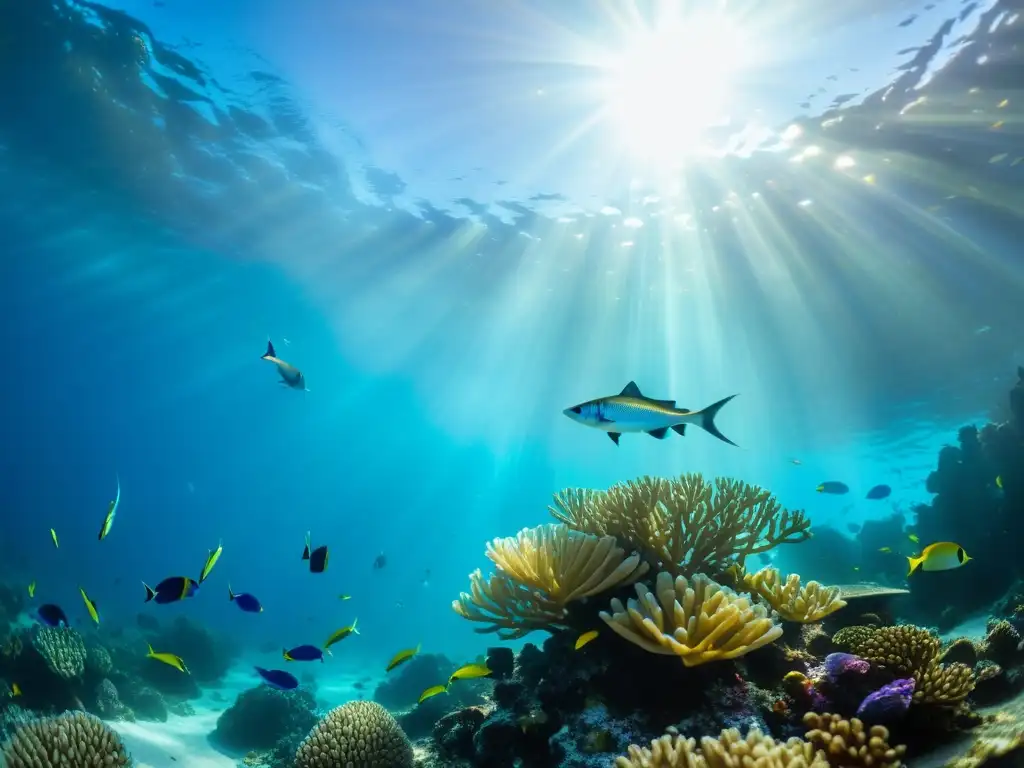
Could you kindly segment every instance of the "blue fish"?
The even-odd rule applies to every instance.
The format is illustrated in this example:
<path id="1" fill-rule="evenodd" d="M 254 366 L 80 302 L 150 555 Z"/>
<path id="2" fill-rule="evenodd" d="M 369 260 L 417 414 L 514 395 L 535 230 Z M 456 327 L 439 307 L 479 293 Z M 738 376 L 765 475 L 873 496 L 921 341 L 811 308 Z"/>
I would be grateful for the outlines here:
<path id="1" fill-rule="evenodd" d="M 288 661 L 324 661 L 324 652 L 317 646 L 307 644 L 298 646 L 289 650 L 283 650 L 283 658 Z"/>
<path id="2" fill-rule="evenodd" d="M 866 495 L 866 499 L 871 500 L 879 500 L 884 499 L 891 495 L 892 491 L 891 487 L 884 484 L 879 484 L 870 489 Z"/>
<path id="3" fill-rule="evenodd" d="M 146 590 L 146 602 L 153 601 L 159 604 L 166 604 L 192 597 L 198 588 L 198 583 L 188 577 L 177 576 L 164 579 L 154 588 L 149 587 L 144 581 L 143 585 Z"/>
<path id="4" fill-rule="evenodd" d="M 324 545 L 310 552 L 309 561 L 309 568 L 312 573 L 321 573 L 326 570 L 328 563 L 328 547 Z"/>
<path id="5" fill-rule="evenodd" d="M 258 599 L 250 593 L 234 593 L 229 584 L 229 600 L 235 602 L 241 610 L 246 612 L 259 613 L 264 610 Z"/>
<path id="6" fill-rule="evenodd" d="M 41 623 L 48 627 L 68 627 L 69 623 L 66 615 L 60 607 L 54 604 L 44 604 L 37 610 L 37 615 Z"/>
<path id="7" fill-rule="evenodd" d="M 258 667 L 254 667 L 257 673 L 267 685 L 280 690 L 292 690 L 298 688 L 299 684 L 298 679 L 286 671 L 280 670 L 269 670 Z"/>
<path id="8" fill-rule="evenodd" d="M 843 495 L 849 492 L 849 487 L 844 483 L 837 481 L 826 481 L 817 486 L 816 492 L 834 495 Z"/>

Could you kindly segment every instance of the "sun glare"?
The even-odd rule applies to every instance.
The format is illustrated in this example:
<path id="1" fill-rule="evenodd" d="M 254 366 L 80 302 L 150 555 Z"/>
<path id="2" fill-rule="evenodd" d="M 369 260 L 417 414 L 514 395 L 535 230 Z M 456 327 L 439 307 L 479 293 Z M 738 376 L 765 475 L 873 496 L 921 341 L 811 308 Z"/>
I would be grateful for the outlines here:
<path id="1" fill-rule="evenodd" d="M 721 13 L 695 14 L 661 20 L 652 28 L 638 29 L 632 33 L 626 47 L 606 65 L 605 109 L 617 138 L 631 154 L 638 158 L 659 163 L 675 163 L 700 152 L 702 136 L 708 128 L 728 122 L 730 101 L 736 82 L 736 76 L 747 62 L 747 47 L 739 28 Z"/>

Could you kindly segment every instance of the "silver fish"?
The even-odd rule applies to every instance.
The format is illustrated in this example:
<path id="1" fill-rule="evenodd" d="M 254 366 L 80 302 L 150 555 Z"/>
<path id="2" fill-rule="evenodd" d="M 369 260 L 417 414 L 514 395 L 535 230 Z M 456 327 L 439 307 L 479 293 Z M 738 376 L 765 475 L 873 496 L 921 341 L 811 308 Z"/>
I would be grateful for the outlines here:
<path id="1" fill-rule="evenodd" d="M 277 357 L 272 341 L 268 340 L 267 349 L 266 353 L 262 355 L 262 359 L 271 362 L 276 366 L 281 378 L 281 384 L 290 388 L 299 390 L 308 391 L 304 377 L 301 371 L 289 363 Z"/>
<path id="2" fill-rule="evenodd" d="M 665 439 L 669 429 L 684 436 L 686 425 L 691 424 L 698 426 L 720 440 L 731 445 L 737 445 L 719 431 L 714 422 L 715 417 L 720 409 L 737 395 L 729 396 L 699 411 L 677 408 L 674 400 L 658 400 L 645 397 L 635 383 L 631 381 L 619 394 L 588 401 L 564 410 L 564 415 L 577 422 L 607 432 L 614 443 L 618 445 L 621 434 L 645 432 L 658 439 Z"/>

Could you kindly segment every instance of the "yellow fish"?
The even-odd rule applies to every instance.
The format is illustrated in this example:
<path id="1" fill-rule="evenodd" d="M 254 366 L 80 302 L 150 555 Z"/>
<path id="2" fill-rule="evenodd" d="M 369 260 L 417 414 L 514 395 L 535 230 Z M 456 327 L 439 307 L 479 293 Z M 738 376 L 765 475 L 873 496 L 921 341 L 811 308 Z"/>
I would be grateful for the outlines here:
<path id="1" fill-rule="evenodd" d="M 599 633 L 597 630 L 591 630 L 580 635 L 576 641 L 574 647 L 575 650 L 579 650 L 596 638 Z"/>
<path id="2" fill-rule="evenodd" d="M 881 547 L 878 551 L 881 553 L 891 553 L 892 551 L 891 547 L 885 546 L 886 547 Z"/>
<path id="3" fill-rule="evenodd" d="M 395 655 L 388 664 L 386 668 L 386 672 L 389 672 L 412 658 L 418 654 L 422 646 L 418 644 L 415 648 L 402 650 L 395 654 Z"/>
<path id="4" fill-rule="evenodd" d="M 340 600 L 347 600 L 351 599 L 351 595 L 346 594 L 342 594 L 338 596 Z"/>
<path id="5" fill-rule="evenodd" d="M 442 693 L 446 693 L 448 689 L 446 685 L 435 685 L 423 691 L 419 698 L 417 703 L 421 704 L 425 701 L 433 697 Z"/>
<path id="6" fill-rule="evenodd" d="M 121 492 L 118 476 L 117 481 L 117 489 L 115 499 L 109 503 L 109 507 L 98 537 L 101 542 L 108 534 L 112 527 L 118 509 Z"/>
<path id="7" fill-rule="evenodd" d="M 938 542 L 928 545 L 924 549 L 919 557 L 908 557 L 909 568 L 907 577 L 919 568 L 924 571 L 942 571 L 955 569 L 964 565 L 972 559 L 967 554 L 964 549 L 954 542 Z"/>
<path id="8" fill-rule="evenodd" d="M 11 685 L 11 690 L 10 692 L 12 697 L 17 697 L 22 695 L 22 691 L 20 687 L 16 682 Z"/>
<path id="9" fill-rule="evenodd" d="M 146 655 L 147 658 L 151 658 L 173 667 L 184 673 L 189 674 L 189 672 L 183 661 L 179 656 L 169 653 L 158 653 L 154 651 L 151 645 L 148 645 L 148 652 Z"/>
<path id="10" fill-rule="evenodd" d="M 30 598 L 34 598 L 36 587 L 36 582 L 32 581 L 28 586 L 28 593 Z"/>
<path id="11" fill-rule="evenodd" d="M 220 541 L 217 548 L 214 550 L 209 551 L 207 559 L 204 565 L 199 578 L 198 583 L 202 583 L 208 576 L 217 562 L 222 553 L 222 541 Z"/>
<path id="12" fill-rule="evenodd" d="M 854 566 L 852 570 L 856 572 L 858 572 L 860 571 L 860 567 L 858 566 Z"/>
<path id="13" fill-rule="evenodd" d="M 334 632 L 327 640 L 324 645 L 325 650 L 334 644 L 346 638 L 352 634 L 360 634 L 356 627 L 357 619 L 352 622 L 352 624 L 344 627 Z"/>
<path id="14" fill-rule="evenodd" d="M 55 529 L 51 528 L 50 531 L 51 537 L 55 548 L 59 548 L 58 538 Z"/>
<path id="15" fill-rule="evenodd" d="M 916 544 L 920 542 L 920 541 L 919 537 L 915 534 L 908 534 L 908 539 L 912 542 Z"/>
<path id="16" fill-rule="evenodd" d="M 470 679 L 484 677 L 490 675 L 492 671 L 484 664 L 476 663 L 472 663 L 464 665 L 453 672 L 449 679 L 449 684 L 455 680 Z"/>
<path id="17" fill-rule="evenodd" d="M 1003 481 L 1001 475 L 996 477 L 995 482 L 997 488 L 1002 489 L 1003 489 Z"/>
<path id="18" fill-rule="evenodd" d="M 80 587 L 80 592 L 90 617 L 96 624 L 100 624 L 100 618 L 96 604 L 89 598 L 84 589 Z"/>

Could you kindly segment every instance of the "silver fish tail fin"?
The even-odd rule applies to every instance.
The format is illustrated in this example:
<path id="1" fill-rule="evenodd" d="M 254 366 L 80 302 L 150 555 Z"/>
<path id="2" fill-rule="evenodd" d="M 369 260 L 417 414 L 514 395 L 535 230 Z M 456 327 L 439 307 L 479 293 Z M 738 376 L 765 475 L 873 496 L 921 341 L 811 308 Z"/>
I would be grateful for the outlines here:
<path id="1" fill-rule="evenodd" d="M 699 426 L 712 435 L 722 441 L 734 446 L 738 445 L 725 436 L 716 426 L 714 420 L 719 410 L 737 395 L 732 395 L 708 406 L 700 411 L 701 421 Z"/>

